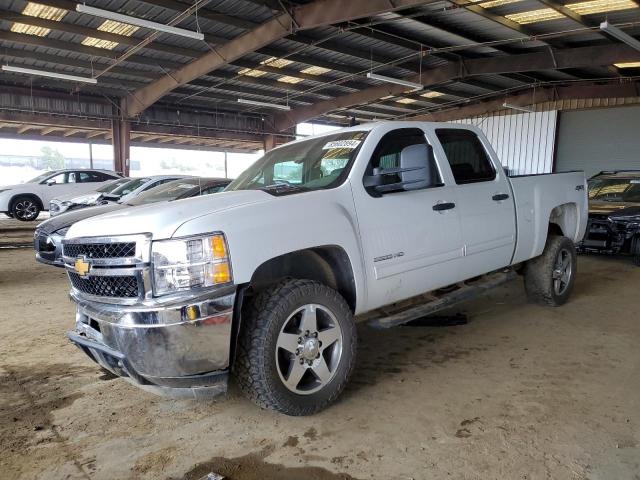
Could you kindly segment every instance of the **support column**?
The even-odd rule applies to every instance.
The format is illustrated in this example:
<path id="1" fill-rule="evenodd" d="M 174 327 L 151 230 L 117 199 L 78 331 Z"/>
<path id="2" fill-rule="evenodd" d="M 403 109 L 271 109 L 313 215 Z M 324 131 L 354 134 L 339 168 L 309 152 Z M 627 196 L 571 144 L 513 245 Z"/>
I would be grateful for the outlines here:
<path id="1" fill-rule="evenodd" d="M 129 176 L 130 172 L 130 138 L 131 126 L 129 120 L 121 117 L 116 109 L 112 125 L 112 143 L 114 155 L 114 170 L 125 176 Z"/>
<path id="2" fill-rule="evenodd" d="M 263 136 L 263 141 L 264 149 L 265 153 L 272 149 L 276 147 L 276 136 L 271 134 L 269 134 Z"/>

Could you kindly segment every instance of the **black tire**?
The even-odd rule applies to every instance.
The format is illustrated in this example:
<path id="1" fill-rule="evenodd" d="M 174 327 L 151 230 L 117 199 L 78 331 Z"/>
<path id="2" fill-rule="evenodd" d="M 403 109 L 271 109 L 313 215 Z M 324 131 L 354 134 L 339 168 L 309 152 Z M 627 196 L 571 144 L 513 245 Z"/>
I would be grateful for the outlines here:
<path id="1" fill-rule="evenodd" d="M 577 257 L 575 245 L 569 238 L 563 236 L 549 235 L 542 255 L 527 262 L 525 266 L 525 287 L 527 295 L 530 301 L 540 304 L 554 306 L 563 305 L 568 299 L 574 286 L 577 269 Z M 570 262 L 569 266 L 570 270 L 568 273 L 562 261 L 566 259 Z"/>
<path id="2" fill-rule="evenodd" d="M 36 220 L 41 210 L 39 202 L 34 198 L 30 196 L 19 196 L 12 201 L 11 208 L 11 213 L 14 218 L 21 221 L 32 221 Z"/>
<path id="3" fill-rule="evenodd" d="M 640 267 L 640 235 L 637 235 L 632 238 L 631 245 L 631 252 L 633 256 L 633 264 Z"/>
<path id="4" fill-rule="evenodd" d="M 257 294 L 244 310 L 234 369 L 234 374 L 241 389 L 252 401 L 262 407 L 293 416 L 311 415 L 323 409 L 336 400 L 349 380 L 355 365 L 357 341 L 357 335 L 352 313 L 344 298 L 333 289 L 314 281 L 290 279 L 279 283 Z M 318 362 L 323 362 L 328 351 L 340 347 L 338 361 L 334 360 L 336 349 L 328 354 L 333 356 L 324 364 L 334 366 L 325 370 L 331 374 L 324 384 L 316 374 L 316 368 L 314 360 L 305 360 L 301 357 L 310 354 L 303 337 L 297 339 L 298 344 L 302 339 L 305 346 L 294 354 L 278 346 L 281 335 L 304 336 L 302 317 L 310 306 L 313 310 L 312 316 L 318 319 L 316 339 L 325 338 L 323 333 L 336 327 L 330 327 L 323 330 L 320 326 L 326 314 L 331 326 L 337 323 L 340 341 L 317 352 Z M 286 385 L 282 362 L 289 362 L 289 380 L 294 370 L 306 369 L 298 385 L 303 385 L 304 381 L 317 382 L 317 391 L 311 388 L 303 394 L 296 393 Z M 295 328 L 294 333 L 284 333 L 292 321 Z M 285 360 L 280 360 L 282 354 L 286 355 Z M 301 318 L 296 320 L 299 310 Z M 310 336 L 308 341 L 313 342 Z"/>

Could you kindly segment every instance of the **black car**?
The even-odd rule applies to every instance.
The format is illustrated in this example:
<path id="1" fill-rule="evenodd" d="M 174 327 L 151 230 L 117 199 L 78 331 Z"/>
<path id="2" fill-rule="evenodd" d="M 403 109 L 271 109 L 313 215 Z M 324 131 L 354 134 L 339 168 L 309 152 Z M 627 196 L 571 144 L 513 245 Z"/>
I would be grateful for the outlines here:
<path id="1" fill-rule="evenodd" d="M 578 247 L 583 252 L 619 253 L 633 255 L 635 264 L 640 266 L 640 171 L 604 171 L 589 179 L 589 218 L 585 237 Z"/>
<path id="2" fill-rule="evenodd" d="M 87 218 L 125 208 L 166 201 L 170 201 L 221 192 L 232 180 L 221 178 L 204 178 L 190 177 L 169 182 L 146 191 L 134 198 L 122 203 L 112 203 L 70 211 L 52 218 L 40 224 L 34 234 L 34 247 L 36 251 L 36 259 L 42 263 L 63 267 L 64 263 L 62 259 L 62 245 L 61 241 L 72 224 Z"/>

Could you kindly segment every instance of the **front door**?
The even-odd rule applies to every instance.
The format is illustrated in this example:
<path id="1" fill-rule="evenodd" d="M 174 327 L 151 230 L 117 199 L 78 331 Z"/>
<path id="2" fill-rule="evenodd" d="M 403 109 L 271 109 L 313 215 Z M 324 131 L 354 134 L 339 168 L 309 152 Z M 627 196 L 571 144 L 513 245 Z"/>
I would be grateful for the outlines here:
<path id="1" fill-rule="evenodd" d="M 352 186 L 363 246 L 364 261 L 367 271 L 368 308 L 374 308 L 391 303 L 447 285 L 457 280 L 459 265 L 463 257 L 463 244 L 455 188 L 443 181 L 442 170 L 435 163 L 432 167 L 432 180 L 429 185 L 419 189 L 401 190 L 380 194 L 364 187 L 362 183 L 363 179 L 354 178 Z M 390 131 L 381 137 L 368 164 L 366 175 L 370 175 L 374 168 L 400 168 L 400 155 L 403 149 L 413 145 L 428 144 L 424 131 L 418 128 L 404 128 Z M 394 175 L 389 175 L 385 183 L 394 183 L 401 180 Z"/>

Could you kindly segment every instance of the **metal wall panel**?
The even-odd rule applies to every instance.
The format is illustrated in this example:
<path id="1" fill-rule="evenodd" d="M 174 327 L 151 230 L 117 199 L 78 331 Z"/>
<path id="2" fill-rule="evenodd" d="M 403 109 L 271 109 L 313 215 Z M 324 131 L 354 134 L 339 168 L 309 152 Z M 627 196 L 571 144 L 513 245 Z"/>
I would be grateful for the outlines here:
<path id="1" fill-rule="evenodd" d="M 590 176 L 602 170 L 623 169 L 640 169 L 640 106 L 635 106 L 563 112 L 560 118 L 558 138 L 557 160 L 556 171 L 577 170 L 584 170 L 586 174 Z"/>
<path id="2" fill-rule="evenodd" d="M 516 175 L 550 173 L 552 171 L 557 117 L 557 111 L 551 111 L 531 112 L 514 114 L 500 113 L 489 116 L 476 117 L 454 121 L 454 123 L 471 124 L 481 129 L 487 137 L 503 165 L 509 169 L 510 174 Z"/>

